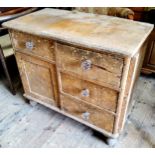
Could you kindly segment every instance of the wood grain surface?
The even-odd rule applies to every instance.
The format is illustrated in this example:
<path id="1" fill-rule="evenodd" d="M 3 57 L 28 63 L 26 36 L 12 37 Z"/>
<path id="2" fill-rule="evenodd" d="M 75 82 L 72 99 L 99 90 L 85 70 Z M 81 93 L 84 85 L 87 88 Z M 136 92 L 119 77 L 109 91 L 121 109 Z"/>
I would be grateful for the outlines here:
<path id="1" fill-rule="evenodd" d="M 154 26 L 151 24 L 133 21 L 125 19 L 103 15 L 90 14 L 90 13 L 75 12 L 63 10 L 53 9 L 47 8 L 42 10 L 41 10 L 13 20 L 3 23 L 3 26 L 12 29 L 16 29 L 16 30 L 38 35 L 43 37 L 52 38 L 66 42 L 91 48 L 109 51 L 115 53 L 121 54 L 127 56 L 133 56 L 137 51 L 137 50 L 143 43 L 152 30 Z"/>
<path id="2" fill-rule="evenodd" d="M 10 32 L 12 36 L 12 42 L 15 50 L 19 50 L 18 51 L 26 53 L 35 55 L 48 60 L 55 61 L 54 43 L 52 40 L 48 40 L 48 39 L 41 38 L 37 36 L 32 35 L 25 33 L 14 31 L 13 30 L 11 31 Z M 26 44 L 29 43 L 29 45 Z"/>
<path id="3" fill-rule="evenodd" d="M 117 102 L 118 96 L 118 92 L 111 89 L 94 84 L 85 80 L 80 79 L 76 77 L 69 75 L 70 74 L 61 73 L 61 78 L 62 82 L 61 91 L 68 94 L 73 96 L 74 97 L 78 99 L 80 99 L 87 102 L 88 104 L 92 104 L 104 109 L 104 108 L 114 112 L 116 111 Z M 89 93 L 85 95 L 84 92 Z"/>
<path id="4" fill-rule="evenodd" d="M 104 86 L 108 86 L 114 89 L 119 90 L 122 71 L 123 65 L 123 59 L 118 57 L 117 55 L 113 56 L 105 54 L 102 54 L 91 51 L 87 51 L 82 49 L 74 48 L 73 46 L 69 46 L 56 43 L 56 54 L 57 64 L 59 68 L 63 70 L 74 74 L 86 79 Z M 90 68 L 87 69 L 83 68 L 82 64 L 87 60 L 90 61 Z"/>
<path id="5" fill-rule="evenodd" d="M 23 85 L 25 93 L 34 97 L 35 98 L 40 99 L 40 100 L 53 105 L 57 106 L 58 99 L 58 95 L 57 92 L 58 92 L 56 76 L 55 66 L 56 65 L 45 62 L 33 57 L 31 57 L 27 55 L 16 52 L 16 58 L 19 70 Z"/>
<path id="6" fill-rule="evenodd" d="M 68 96 L 61 95 L 61 102 L 62 110 L 64 110 L 64 111 L 82 119 L 85 121 L 87 121 L 92 124 L 107 131 L 112 133 L 113 132 L 114 116 L 111 114 L 103 110 L 102 111 L 98 109 L 91 106 L 89 106 L 72 98 L 66 97 Z M 85 116 L 85 114 L 88 114 L 88 116 Z"/>

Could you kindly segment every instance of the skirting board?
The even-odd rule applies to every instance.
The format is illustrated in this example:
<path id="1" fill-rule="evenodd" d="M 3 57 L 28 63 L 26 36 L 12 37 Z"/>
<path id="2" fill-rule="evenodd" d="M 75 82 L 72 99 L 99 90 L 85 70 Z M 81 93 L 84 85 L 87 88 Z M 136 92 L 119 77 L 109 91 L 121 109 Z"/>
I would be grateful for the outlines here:
<path id="1" fill-rule="evenodd" d="M 118 136 L 118 134 L 111 134 L 106 131 L 95 126 L 91 124 L 89 124 L 89 123 L 82 120 L 73 116 L 70 114 L 66 113 L 66 112 L 59 109 L 58 108 L 46 103 L 39 100 L 28 95 L 24 94 L 23 96 L 28 99 L 36 102 L 41 104 L 42 105 L 43 105 L 53 110 L 66 116 L 73 119 L 74 120 L 75 120 L 85 125 L 90 127 L 99 132 L 102 133 L 109 138 L 117 138 Z"/>

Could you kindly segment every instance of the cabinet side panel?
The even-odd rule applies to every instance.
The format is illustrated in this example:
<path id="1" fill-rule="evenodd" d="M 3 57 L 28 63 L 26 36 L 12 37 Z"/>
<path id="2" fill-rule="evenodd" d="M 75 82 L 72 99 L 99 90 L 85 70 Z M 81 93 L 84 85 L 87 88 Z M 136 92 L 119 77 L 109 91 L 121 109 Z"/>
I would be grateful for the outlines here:
<path id="1" fill-rule="evenodd" d="M 121 91 L 118 103 L 119 104 L 117 113 L 118 115 L 116 119 L 114 133 L 118 133 L 121 132 L 124 126 L 125 121 L 127 117 L 127 115 L 129 111 L 130 108 L 131 110 L 132 105 L 131 98 L 132 100 L 133 89 L 137 80 L 139 76 L 142 65 L 144 58 L 145 53 L 146 51 L 146 47 L 148 40 L 146 40 L 137 53 L 134 57 L 130 58 L 126 58 L 122 82 L 122 91 Z"/>

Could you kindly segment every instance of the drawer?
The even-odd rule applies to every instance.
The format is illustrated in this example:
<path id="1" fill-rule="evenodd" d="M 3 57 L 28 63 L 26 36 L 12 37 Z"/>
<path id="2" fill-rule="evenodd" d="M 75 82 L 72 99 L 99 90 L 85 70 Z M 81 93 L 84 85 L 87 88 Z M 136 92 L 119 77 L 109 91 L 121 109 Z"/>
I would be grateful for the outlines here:
<path id="1" fill-rule="evenodd" d="M 93 107 L 94 106 L 89 106 L 85 104 L 74 99 L 68 97 L 64 95 L 61 95 L 61 106 L 62 110 L 70 114 L 87 122 L 96 126 L 109 132 L 113 132 L 114 119 L 114 115 L 111 114 L 103 110 L 98 109 Z"/>
<path id="2" fill-rule="evenodd" d="M 21 52 L 25 52 L 26 53 L 35 55 L 40 57 L 46 59 L 50 60 L 55 61 L 54 44 L 54 42 L 50 40 L 38 37 L 39 36 L 35 36 L 28 34 L 24 33 L 15 31 L 11 31 L 13 45 L 15 49 Z"/>
<path id="3" fill-rule="evenodd" d="M 119 90 L 121 77 L 123 65 L 123 59 L 112 55 L 107 54 L 103 54 L 76 48 L 58 43 L 56 45 L 56 56 L 58 67 L 62 70 L 69 72 L 73 74 L 78 75 L 83 78 L 88 80 L 99 84 L 105 86 Z"/>
<path id="4" fill-rule="evenodd" d="M 62 73 L 60 74 L 61 78 L 61 91 L 67 94 L 72 95 L 72 96 L 87 102 L 97 106 L 101 108 L 105 108 L 114 112 L 115 112 L 117 104 L 118 96 L 118 92 L 109 88 L 104 87 L 93 83 L 85 80 L 80 79 L 76 77 L 68 75 L 69 74 Z"/>

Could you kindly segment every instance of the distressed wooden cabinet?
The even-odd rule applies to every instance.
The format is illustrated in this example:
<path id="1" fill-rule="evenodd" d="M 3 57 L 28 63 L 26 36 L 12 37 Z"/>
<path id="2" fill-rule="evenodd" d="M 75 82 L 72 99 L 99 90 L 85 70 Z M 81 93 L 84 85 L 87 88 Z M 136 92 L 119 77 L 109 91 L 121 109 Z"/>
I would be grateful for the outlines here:
<path id="1" fill-rule="evenodd" d="M 45 9 L 2 24 L 9 29 L 10 35 L 14 49 L 23 85 L 25 92 L 24 96 L 29 99 L 35 101 L 91 127 L 111 138 L 116 138 L 122 130 L 128 113 L 129 106 L 132 106 L 130 101 L 133 87 L 141 67 L 147 42 L 147 38 L 153 29 L 154 25 L 131 21 L 119 18 L 85 13 L 53 9 Z"/>
<path id="2" fill-rule="evenodd" d="M 151 34 L 150 36 L 146 50 L 146 52 L 143 65 L 142 72 L 146 74 L 148 74 L 155 73 L 155 29 L 154 29 Z"/>

